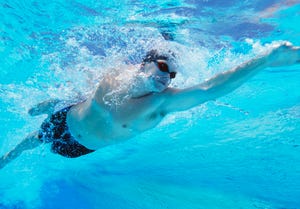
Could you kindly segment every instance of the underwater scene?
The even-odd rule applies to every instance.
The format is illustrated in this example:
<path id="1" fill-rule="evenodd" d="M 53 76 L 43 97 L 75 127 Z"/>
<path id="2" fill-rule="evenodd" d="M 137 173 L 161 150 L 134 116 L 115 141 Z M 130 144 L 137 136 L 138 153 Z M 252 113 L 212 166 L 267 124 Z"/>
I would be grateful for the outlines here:
<path id="1" fill-rule="evenodd" d="M 52 152 L 50 144 L 45 143 L 33 149 L 27 150 L 0 170 L 0 209 L 153 209 L 241 209 L 300 209 L 300 65 L 295 65 L 265 68 L 232 92 L 189 109 L 168 114 L 156 126 L 125 141 L 101 148 L 94 152 L 77 158 L 67 158 Z M 147 52 L 153 49 L 176 54 L 177 76 L 172 80 L 170 87 L 179 89 L 190 88 L 259 56 L 282 43 L 300 46 L 300 0 L 237 1 L 205 0 L 123 0 L 102 1 L 88 0 L 39 1 L 33 0 L 0 0 L 0 147 L 0 156 L 3 156 L 19 144 L 25 137 L 39 129 L 47 114 L 32 116 L 27 112 L 37 104 L 53 99 L 64 101 L 58 104 L 57 109 L 89 98 L 103 77 L 113 69 L 124 71 L 122 79 L 128 80 L 126 66 L 140 65 Z"/>

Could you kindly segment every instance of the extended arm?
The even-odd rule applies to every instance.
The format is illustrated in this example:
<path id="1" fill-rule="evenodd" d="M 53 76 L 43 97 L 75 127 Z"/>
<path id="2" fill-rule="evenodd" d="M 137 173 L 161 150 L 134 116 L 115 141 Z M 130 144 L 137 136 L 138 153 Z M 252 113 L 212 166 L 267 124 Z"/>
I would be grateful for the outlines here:
<path id="1" fill-rule="evenodd" d="M 184 89 L 171 89 L 166 93 L 167 97 L 166 104 L 168 112 L 176 111 L 180 111 L 188 109 L 194 107 L 203 103 L 207 101 L 212 100 L 227 94 L 234 90 L 240 86 L 246 81 L 252 77 L 261 70 L 268 67 L 275 67 L 286 66 L 295 64 L 300 61 L 300 49 L 297 47 L 293 47 L 288 43 L 284 43 L 267 54 L 263 56 L 253 59 L 231 70 L 218 74 L 212 78 L 208 80 L 203 83 L 190 88 Z"/>

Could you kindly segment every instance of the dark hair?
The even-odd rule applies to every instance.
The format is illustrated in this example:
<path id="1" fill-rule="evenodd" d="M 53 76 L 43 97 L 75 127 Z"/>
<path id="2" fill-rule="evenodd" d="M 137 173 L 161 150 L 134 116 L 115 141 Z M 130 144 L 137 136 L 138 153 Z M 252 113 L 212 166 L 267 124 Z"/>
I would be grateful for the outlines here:
<path id="1" fill-rule="evenodd" d="M 163 60 L 168 61 L 169 59 L 169 57 L 165 55 L 159 54 L 157 50 L 150 50 L 143 59 L 142 62 L 142 64 L 144 64 L 148 62 L 152 62 L 158 60 Z"/>

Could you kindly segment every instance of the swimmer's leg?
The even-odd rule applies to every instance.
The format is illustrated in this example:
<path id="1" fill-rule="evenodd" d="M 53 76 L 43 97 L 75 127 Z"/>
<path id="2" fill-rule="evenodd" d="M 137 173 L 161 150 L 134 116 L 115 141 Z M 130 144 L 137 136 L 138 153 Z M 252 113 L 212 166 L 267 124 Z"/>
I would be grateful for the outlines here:
<path id="1" fill-rule="evenodd" d="M 29 150 L 34 148 L 42 144 L 42 142 L 38 137 L 38 132 L 34 132 L 27 137 L 19 144 L 12 150 L 0 158 L 0 169 L 19 156 L 20 156 L 23 151 Z"/>
<path id="2" fill-rule="evenodd" d="M 31 116 L 35 116 L 43 114 L 47 114 L 49 115 L 53 113 L 54 111 L 55 106 L 61 101 L 57 99 L 51 99 L 38 104 L 29 110 L 28 112 Z"/>

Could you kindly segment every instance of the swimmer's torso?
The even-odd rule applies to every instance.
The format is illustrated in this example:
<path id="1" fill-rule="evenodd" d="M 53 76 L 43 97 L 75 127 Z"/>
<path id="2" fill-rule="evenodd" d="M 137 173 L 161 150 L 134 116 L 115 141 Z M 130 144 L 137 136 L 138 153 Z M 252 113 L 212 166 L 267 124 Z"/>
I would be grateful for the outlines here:
<path id="1" fill-rule="evenodd" d="M 67 118 L 67 122 L 71 132 L 78 142 L 91 149 L 96 149 L 132 138 L 138 134 L 154 127 L 162 120 L 166 113 L 162 107 L 164 100 L 162 94 L 151 94 L 138 98 L 129 99 L 118 105 L 112 107 L 100 101 L 100 102 L 93 99 L 87 100 L 86 102 L 73 106 L 69 112 Z"/>

